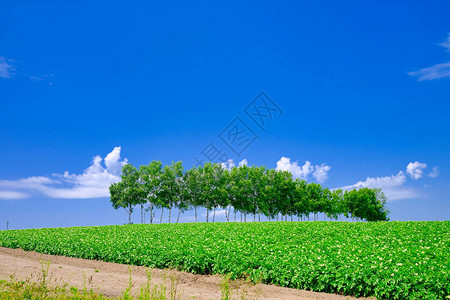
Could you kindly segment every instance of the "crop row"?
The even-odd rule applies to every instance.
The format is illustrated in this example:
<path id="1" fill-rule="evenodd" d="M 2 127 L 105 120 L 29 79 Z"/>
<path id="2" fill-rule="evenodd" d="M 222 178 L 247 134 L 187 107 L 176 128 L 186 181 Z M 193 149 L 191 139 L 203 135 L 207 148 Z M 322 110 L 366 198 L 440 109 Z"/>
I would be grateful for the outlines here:
<path id="1" fill-rule="evenodd" d="M 442 299 L 450 294 L 450 221 L 440 222 L 378 222 L 374 223 L 324 222 L 205 223 L 165 224 L 33 229 L 13 231 L 0 231 L 0 246 L 60 255 L 161 268 L 174 268 L 200 274 L 230 274 L 234 277 L 249 277 L 253 280 L 294 288 L 358 296 L 374 296 L 380 299 Z"/>

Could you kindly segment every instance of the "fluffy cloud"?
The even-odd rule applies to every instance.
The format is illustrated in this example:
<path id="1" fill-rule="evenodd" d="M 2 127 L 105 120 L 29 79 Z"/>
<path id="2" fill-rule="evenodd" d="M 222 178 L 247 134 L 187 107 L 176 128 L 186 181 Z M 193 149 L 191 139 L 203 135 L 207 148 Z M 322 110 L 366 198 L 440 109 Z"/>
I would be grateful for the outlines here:
<path id="1" fill-rule="evenodd" d="M 367 187 L 374 188 L 392 187 L 399 186 L 403 185 L 406 181 L 406 176 L 403 171 L 399 171 L 397 175 L 394 175 L 382 177 L 369 177 L 364 181 L 360 181 L 350 186 L 343 187 L 342 189 L 350 189 Z"/>
<path id="2" fill-rule="evenodd" d="M 322 163 L 320 166 L 316 165 L 313 173 L 313 177 L 320 183 L 323 183 L 328 177 L 328 172 L 330 171 L 331 167 Z"/>
<path id="3" fill-rule="evenodd" d="M 314 168 L 311 163 L 312 162 L 306 161 L 303 166 L 299 166 L 297 161 L 295 162 L 291 162 L 290 158 L 285 157 L 281 157 L 281 158 L 277 163 L 276 171 L 277 170 L 284 171 L 288 171 L 292 174 L 294 178 L 298 178 L 305 179 L 313 172 Z"/>
<path id="4" fill-rule="evenodd" d="M 409 176 L 413 179 L 416 180 L 422 177 L 423 177 L 423 171 L 427 166 L 427 164 L 418 162 L 419 161 L 414 161 L 416 162 L 410 162 L 407 166 L 406 171 Z"/>
<path id="5" fill-rule="evenodd" d="M 104 160 L 104 167 L 102 164 L 103 159 L 98 155 L 94 157 L 90 166 L 81 174 L 70 174 L 67 171 L 62 174 L 53 174 L 52 178 L 40 176 L 24 178 L 16 180 L 0 180 L 0 199 L 2 193 L 8 196 L 7 192 L 15 191 L 17 198 L 24 198 L 29 195 L 22 192 L 36 191 L 48 197 L 55 198 L 97 198 L 109 196 L 109 187 L 112 183 L 120 181 L 121 167 L 127 163 L 127 159 L 120 160 L 121 147 L 115 147 L 113 151 L 106 156 Z"/>
<path id="6" fill-rule="evenodd" d="M 115 147 L 112 152 L 107 155 L 104 160 L 105 162 L 106 170 L 108 170 L 108 172 L 117 176 L 121 174 L 122 167 L 127 163 L 127 159 L 125 157 L 125 159 L 121 161 L 120 158 L 121 147 Z"/>
<path id="7" fill-rule="evenodd" d="M 367 187 L 370 188 L 381 188 L 385 195 L 387 196 L 388 200 L 395 200 L 415 198 L 418 196 L 417 192 L 409 188 L 402 187 L 406 181 L 408 179 L 402 170 L 395 175 L 388 176 L 382 177 L 369 177 L 364 181 L 360 181 L 355 184 L 348 186 L 341 187 L 340 189 L 349 190 Z"/>
<path id="8" fill-rule="evenodd" d="M 331 167 L 323 163 L 320 165 L 313 166 L 310 161 L 306 161 L 301 167 L 297 161 L 291 163 L 291 159 L 287 157 L 282 157 L 277 163 L 276 170 L 288 171 L 292 174 L 294 178 L 307 179 L 310 174 L 320 183 L 323 183 L 328 177 L 328 172 L 330 171 Z"/>
<path id="9" fill-rule="evenodd" d="M 438 175 L 438 167 L 434 166 L 436 167 L 433 167 L 432 172 L 431 172 L 427 175 L 432 178 L 436 178 Z"/>
<path id="10" fill-rule="evenodd" d="M 224 169 L 229 170 L 231 170 L 234 166 L 235 168 L 235 164 L 233 159 L 228 159 L 228 161 L 224 163 L 221 163 L 221 165 Z"/>
<path id="11" fill-rule="evenodd" d="M 227 162 L 223 163 L 220 163 L 220 164 L 223 168 L 227 170 L 231 170 L 232 168 L 236 167 L 236 165 L 233 159 L 228 159 Z M 240 167 L 248 165 L 248 163 L 247 159 L 243 159 L 238 165 Z"/>
<path id="12" fill-rule="evenodd" d="M 365 187 L 372 188 L 381 188 L 382 190 L 389 200 L 412 199 L 420 196 L 419 192 L 413 188 L 404 186 L 407 181 L 407 174 L 414 180 L 417 180 L 423 177 L 423 171 L 427 166 L 426 164 L 415 161 L 408 164 L 406 168 L 406 175 L 403 171 L 399 171 L 396 175 L 381 177 L 369 177 L 364 181 L 360 181 L 353 185 L 341 187 L 340 189 L 347 190 L 356 189 Z M 429 177 L 437 177 L 438 168 L 434 166 L 432 173 L 428 174 Z"/>
<path id="13" fill-rule="evenodd" d="M 241 167 L 245 165 L 246 167 L 248 164 L 248 163 L 247 159 L 243 159 L 238 165 L 240 166 L 238 167 Z"/>
<path id="14" fill-rule="evenodd" d="M 9 59 L 4 58 L 6 57 L 0 56 L 0 78 L 11 78 L 15 69 L 12 64 L 13 62 L 13 60 Z"/>
<path id="15" fill-rule="evenodd" d="M 411 72 L 407 73 L 412 76 L 417 76 L 419 81 L 427 80 L 431 80 L 443 78 L 450 77 L 450 62 L 445 62 L 447 63 L 442 63 L 436 64 L 430 67 L 423 68 L 418 71 Z M 449 33 L 446 41 L 442 43 L 438 44 L 441 46 L 447 49 L 447 51 L 450 51 L 450 33 Z"/>

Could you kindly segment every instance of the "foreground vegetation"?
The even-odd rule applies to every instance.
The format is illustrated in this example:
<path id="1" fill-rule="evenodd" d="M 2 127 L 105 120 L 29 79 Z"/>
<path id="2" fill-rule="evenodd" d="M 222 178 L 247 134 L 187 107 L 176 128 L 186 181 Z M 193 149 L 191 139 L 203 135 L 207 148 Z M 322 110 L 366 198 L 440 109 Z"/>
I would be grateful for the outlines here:
<path id="1" fill-rule="evenodd" d="M 379 299 L 442 299 L 450 294 L 450 221 L 438 222 L 376 222 L 372 223 L 356 222 L 273 222 L 239 223 L 199 223 L 87 227 L 34 229 L 0 232 L 0 246 L 68 256 L 161 268 L 174 268 L 200 274 L 229 274 L 232 278 L 245 277 L 255 281 L 302 289 L 358 296 L 375 296 Z"/>
<path id="2" fill-rule="evenodd" d="M 134 285 L 132 280 L 131 269 L 130 270 L 128 286 L 119 297 L 111 297 L 105 296 L 96 292 L 91 288 L 89 288 L 85 278 L 84 285 L 82 289 L 76 287 L 57 280 L 49 280 L 54 278 L 49 277 L 49 272 L 50 261 L 41 261 L 42 269 L 42 273 L 35 277 L 32 275 L 26 279 L 19 278 L 15 278 L 12 274 L 8 280 L 0 280 L 0 300 L 7 299 L 28 299 L 32 300 L 53 299 L 71 299 L 76 300 L 109 299 L 130 300 L 134 299 L 147 300 L 175 300 L 180 298 L 178 294 L 177 287 L 178 279 L 172 274 L 168 278 L 164 278 L 163 282 L 159 284 L 153 284 L 150 270 L 147 270 L 147 281 L 134 293 L 132 289 Z M 220 287 L 222 295 L 230 291 L 226 289 L 228 283 L 228 279 L 224 277 L 225 289 L 222 283 Z"/>
<path id="3" fill-rule="evenodd" d="M 120 296 L 116 297 L 106 296 L 94 291 L 91 285 L 92 276 L 89 281 L 83 272 L 84 283 L 82 288 L 78 288 L 62 281 L 52 277 L 49 273 L 50 261 L 41 261 L 41 274 L 35 276 L 33 274 L 26 278 L 17 278 L 11 275 L 8 280 L 0 280 L 0 300 L 25 299 L 35 300 L 52 299 L 94 300 L 92 299 L 105 300 L 109 299 L 128 300 L 136 299 L 145 300 L 177 300 L 181 298 L 183 292 L 178 290 L 178 278 L 176 274 L 170 271 L 165 274 L 162 281 L 158 284 L 152 283 L 151 269 L 146 269 L 146 282 L 137 288 L 133 282 L 131 266 L 129 272 L 128 286 L 122 291 Z M 248 297 L 245 289 L 241 289 L 247 284 L 241 281 L 230 281 L 230 276 L 223 276 L 217 288 L 220 292 L 220 299 L 225 300 L 237 299 L 244 300 L 258 300 L 258 291 L 254 297 Z M 189 298 L 195 299 L 195 295 Z"/>

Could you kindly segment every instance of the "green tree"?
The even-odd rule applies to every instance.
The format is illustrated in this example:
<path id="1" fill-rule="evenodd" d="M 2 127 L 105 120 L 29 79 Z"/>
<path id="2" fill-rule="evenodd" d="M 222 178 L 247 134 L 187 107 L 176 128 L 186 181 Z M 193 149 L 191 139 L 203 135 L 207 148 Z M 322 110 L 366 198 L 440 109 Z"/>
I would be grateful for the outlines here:
<path id="1" fill-rule="evenodd" d="M 141 183 L 146 195 L 146 200 L 149 204 L 148 210 L 150 213 L 150 222 L 152 225 L 154 217 L 153 207 L 159 207 L 158 199 L 157 195 L 161 189 L 161 185 L 162 163 L 159 161 L 153 161 L 148 165 L 144 165 L 139 168 L 140 179 Z"/>
<path id="2" fill-rule="evenodd" d="M 324 211 L 322 209 L 322 204 L 323 190 L 321 185 L 316 183 L 310 183 L 307 185 L 308 197 L 311 204 L 311 212 L 315 213 L 313 218 L 315 221 L 317 218 L 318 212 Z M 309 214 L 308 217 L 309 219 Z"/>
<path id="3" fill-rule="evenodd" d="M 131 224 L 131 215 L 133 211 L 133 206 L 141 203 L 145 200 L 146 194 L 139 181 L 139 173 L 137 169 L 130 164 L 125 164 L 122 169 L 121 182 L 115 183 L 110 186 L 110 200 L 112 205 L 115 209 L 122 208 L 129 214 L 129 219 L 128 223 Z"/>
<path id="4" fill-rule="evenodd" d="M 294 212 L 299 216 L 302 218 L 310 213 L 310 202 L 308 197 L 308 193 L 307 184 L 305 180 L 300 180 L 302 179 L 297 178 L 294 183 L 295 184 L 294 199 Z"/>
<path id="5" fill-rule="evenodd" d="M 198 221 L 198 207 L 203 206 L 203 196 L 202 198 L 203 193 L 201 177 L 203 167 L 202 166 L 194 167 L 188 170 L 185 174 L 186 190 L 187 203 L 194 208 L 195 223 Z"/>
<path id="6" fill-rule="evenodd" d="M 263 212 L 269 219 L 269 220 L 274 219 L 276 215 L 280 212 L 279 207 L 279 200 L 281 196 L 280 191 L 278 188 L 280 179 L 279 172 L 273 169 L 268 169 L 266 173 L 266 185 L 264 189 L 264 195 L 265 203 L 261 203 L 261 208 Z"/>
<path id="7" fill-rule="evenodd" d="M 331 217 L 337 220 L 338 220 L 340 215 L 346 213 L 348 209 L 347 210 L 346 204 L 344 200 L 344 194 L 342 190 L 341 189 L 337 189 L 332 191 L 332 196 L 331 194 L 332 200 L 332 210 Z"/>
<path id="8" fill-rule="evenodd" d="M 179 203 L 182 184 L 179 183 L 182 179 L 183 171 L 182 162 L 180 161 L 178 162 L 174 162 L 169 166 L 164 166 L 161 176 L 162 190 L 159 194 L 162 201 L 162 209 L 165 207 L 169 209 L 169 216 L 168 221 L 170 224 L 171 218 L 171 213 L 173 206 Z"/>

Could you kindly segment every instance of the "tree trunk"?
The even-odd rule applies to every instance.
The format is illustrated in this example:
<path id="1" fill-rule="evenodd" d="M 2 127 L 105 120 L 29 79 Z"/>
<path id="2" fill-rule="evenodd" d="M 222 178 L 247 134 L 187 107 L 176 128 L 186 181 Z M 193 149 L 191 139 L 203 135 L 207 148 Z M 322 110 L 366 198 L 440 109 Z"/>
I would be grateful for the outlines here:
<path id="1" fill-rule="evenodd" d="M 129 205 L 129 224 L 131 224 L 131 211 L 132 213 L 131 202 Z"/>
<path id="2" fill-rule="evenodd" d="M 195 205 L 194 209 L 195 215 L 195 222 L 197 222 L 197 208 Z"/>
<path id="3" fill-rule="evenodd" d="M 163 206 L 162 208 L 160 220 L 160 225 L 162 222 L 163 214 L 164 208 Z"/>
<path id="4" fill-rule="evenodd" d="M 206 208 L 207 212 L 206 210 L 206 222 L 209 222 L 209 210 L 210 209 Z"/>
<path id="5" fill-rule="evenodd" d="M 141 224 L 145 223 L 144 222 L 143 208 L 143 204 L 141 204 Z"/>
<path id="6" fill-rule="evenodd" d="M 150 203 L 150 224 L 154 223 L 153 222 L 153 203 Z"/>
<path id="7" fill-rule="evenodd" d="M 236 212 L 235 208 L 233 208 L 234 212 L 234 222 L 236 222 Z"/>
<path id="8" fill-rule="evenodd" d="M 256 213 L 254 213 L 253 212 L 254 220 L 253 222 L 256 222 Z"/>
<path id="9" fill-rule="evenodd" d="M 246 222 L 246 215 L 248 214 L 244 213 L 244 222 Z"/>
<path id="10" fill-rule="evenodd" d="M 171 216 L 172 204 L 169 208 L 169 216 L 168 223 L 172 222 L 171 221 Z"/>
<path id="11" fill-rule="evenodd" d="M 258 212 L 258 221 L 261 222 L 261 214 L 262 213 Z"/>
<path id="12" fill-rule="evenodd" d="M 228 209 L 228 213 L 227 222 L 229 222 L 229 219 L 231 211 L 231 206 L 229 206 Z"/>
<path id="13" fill-rule="evenodd" d="M 179 208 L 178 215 L 176 223 L 180 222 L 179 221 L 180 216 L 181 212 L 181 208 L 180 210 Z"/>
<path id="14" fill-rule="evenodd" d="M 215 215 L 216 207 L 214 207 L 213 210 L 213 222 L 215 222 Z"/>
<path id="15" fill-rule="evenodd" d="M 243 215 L 241 210 L 240 215 L 240 222 L 244 221 L 243 220 Z"/>

